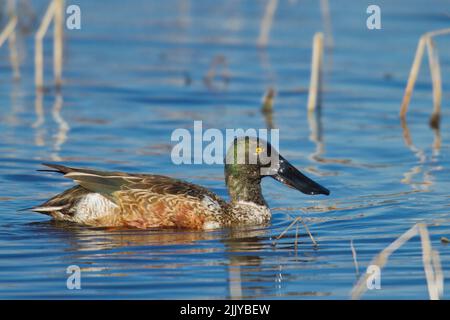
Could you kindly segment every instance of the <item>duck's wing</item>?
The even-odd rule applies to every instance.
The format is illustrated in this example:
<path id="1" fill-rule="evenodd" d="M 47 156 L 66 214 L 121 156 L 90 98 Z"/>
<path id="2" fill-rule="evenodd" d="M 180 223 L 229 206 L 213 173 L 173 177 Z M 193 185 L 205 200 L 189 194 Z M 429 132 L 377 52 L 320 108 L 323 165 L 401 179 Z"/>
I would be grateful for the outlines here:
<path id="1" fill-rule="evenodd" d="M 92 192 L 99 193 L 116 203 L 118 202 L 117 196 L 124 192 L 133 194 L 145 191 L 149 193 L 167 196 L 172 195 L 198 199 L 203 200 L 205 196 L 222 206 L 226 206 L 226 202 L 219 197 L 214 193 L 203 187 L 180 180 L 161 175 L 139 174 L 132 174 L 121 172 L 103 171 L 80 168 L 76 168 L 53 164 L 43 164 L 53 169 L 52 171 L 64 174 L 64 177 L 71 179 L 84 188 Z"/>

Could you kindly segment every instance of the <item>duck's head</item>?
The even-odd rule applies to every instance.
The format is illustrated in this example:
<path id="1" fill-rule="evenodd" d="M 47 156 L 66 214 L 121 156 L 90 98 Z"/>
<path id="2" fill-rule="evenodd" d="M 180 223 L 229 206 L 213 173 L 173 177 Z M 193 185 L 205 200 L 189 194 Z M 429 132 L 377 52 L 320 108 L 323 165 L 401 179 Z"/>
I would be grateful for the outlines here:
<path id="1" fill-rule="evenodd" d="M 329 190 L 304 175 L 279 154 L 277 150 L 271 146 L 271 144 L 261 139 L 247 136 L 245 137 L 236 138 L 228 149 L 225 161 L 225 171 L 226 183 L 232 200 L 252 201 L 255 194 L 261 194 L 260 185 L 261 179 L 265 177 L 271 177 L 280 182 L 303 193 L 310 195 L 320 194 L 329 195 Z M 261 195 L 260 202 L 264 202 Z"/>

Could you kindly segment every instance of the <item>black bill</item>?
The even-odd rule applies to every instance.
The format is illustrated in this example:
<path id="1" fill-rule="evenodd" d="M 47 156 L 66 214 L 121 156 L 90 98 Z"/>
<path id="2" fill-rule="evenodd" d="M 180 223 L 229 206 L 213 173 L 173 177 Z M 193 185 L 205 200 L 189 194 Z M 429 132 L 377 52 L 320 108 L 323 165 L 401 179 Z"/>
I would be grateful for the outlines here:
<path id="1" fill-rule="evenodd" d="M 295 188 L 303 193 L 311 195 L 320 194 L 329 195 L 330 191 L 324 187 L 307 177 L 298 170 L 282 157 L 280 155 L 279 160 L 279 168 L 276 174 L 272 175 L 273 178 L 282 183 L 292 188 Z"/>

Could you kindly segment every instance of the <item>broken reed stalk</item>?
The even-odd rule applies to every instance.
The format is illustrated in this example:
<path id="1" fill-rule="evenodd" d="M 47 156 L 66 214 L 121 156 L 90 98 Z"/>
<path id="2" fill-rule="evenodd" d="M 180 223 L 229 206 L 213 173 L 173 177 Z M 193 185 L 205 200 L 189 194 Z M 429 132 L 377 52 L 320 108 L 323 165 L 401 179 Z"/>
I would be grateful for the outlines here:
<path id="1" fill-rule="evenodd" d="M 387 262 L 390 255 L 413 237 L 417 235 L 420 235 L 422 247 L 422 256 L 429 295 L 431 300 L 436 300 L 442 295 L 444 283 L 440 261 L 438 252 L 432 249 L 428 231 L 425 224 L 417 223 L 398 238 L 376 256 L 372 260 L 368 265 L 375 265 L 382 269 Z M 359 299 L 367 289 L 367 280 L 370 275 L 366 273 L 360 277 L 357 283 L 353 288 L 351 294 L 351 299 Z"/>
<path id="2" fill-rule="evenodd" d="M 420 67 L 426 43 L 426 39 L 422 36 L 419 41 L 416 51 L 414 59 L 410 72 L 402 103 L 401 106 L 400 115 L 401 119 L 405 119 L 411 97 L 418 74 Z"/>
<path id="3" fill-rule="evenodd" d="M 289 224 L 288 227 L 286 227 L 280 235 L 275 238 L 277 240 L 281 239 L 284 235 L 292 226 L 298 222 L 296 217 L 296 219 Z"/>
<path id="4" fill-rule="evenodd" d="M 55 0 L 54 23 L 54 77 L 55 85 L 58 89 L 62 84 L 62 74 L 63 52 L 63 40 L 64 6 L 64 0 Z"/>
<path id="5" fill-rule="evenodd" d="M 318 246 L 318 245 L 311 233 L 308 227 L 304 221 L 301 217 L 297 217 L 284 229 L 280 235 L 275 238 L 275 240 L 278 240 L 282 238 L 292 227 L 292 226 L 296 225 L 297 229 L 296 228 L 297 233 L 296 234 L 295 247 L 297 250 L 297 243 L 298 227 L 298 223 L 301 222 L 305 228 L 305 229 L 311 240 L 314 246 Z M 273 242 L 273 246 L 274 245 L 277 243 Z"/>
<path id="6" fill-rule="evenodd" d="M 318 245 L 311 233 L 308 227 L 304 221 L 301 217 L 296 218 L 299 219 L 302 223 L 304 225 L 305 229 L 307 232 L 310 238 L 313 243 L 314 246 L 317 246 Z"/>
<path id="7" fill-rule="evenodd" d="M 319 32 L 314 35 L 313 42 L 312 60 L 311 67 L 311 74 L 309 91 L 307 107 L 308 111 L 315 110 L 317 105 L 320 103 L 319 98 L 320 98 L 322 65 L 323 51 L 323 33 Z"/>
<path id="8" fill-rule="evenodd" d="M 43 39 L 51 22 L 53 18 L 56 4 L 55 1 L 51 1 L 48 7 L 43 19 L 35 36 L 35 85 L 38 90 L 42 90 L 44 86 L 43 67 L 44 69 L 43 60 Z"/>
<path id="9" fill-rule="evenodd" d="M 53 19 L 54 25 L 54 37 L 53 41 L 54 57 L 54 80 L 57 88 L 61 86 L 62 82 L 63 47 L 64 0 L 52 0 L 48 7 L 43 19 L 35 36 L 35 85 L 38 90 L 42 90 L 44 87 L 44 75 L 43 39 L 47 31 L 50 24 Z"/>
<path id="10" fill-rule="evenodd" d="M 260 29 L 260 33 L 259 37 L 257 41 L 258 46 L 262 47 L 266 47 L 269 41 L 269 36 L 273 20 L 274 15 L 277 8 L 278 2 L 278 0 L 268 0 L 264 16 L 261 22 Z"/>
<path id="11" fill-rule="evenodd" d="M 440 67 L 438 53 L 437 49 L 432 38 L 428 36 L 427 41 L 427 45 L 429 62 L 429 66 L 432 79 L 433 97 L 433 110 L 432 115 L 430 119 L 430 124 L 432 128 L 438 128 L 441 108 L 442 92 L 442 85 Z"/>
<path id="12" fill-rule="evenodd" d="M 19 59 L 16 44 L 16 33 L 14 30 L 9 37 L 9 42 L 8 40 L 9 45 L 10 57 L 10 61 L 13 71 L 13 79 L 16 80 L 20 79 L 20 76 Z"/>
<path id="13" fill-rule="evenodd" d="M 413 62 L 408 79 L 400 110 L 400 118 L 405 120 L 414 87 L 419 71 L 425 48 L 426 45 L 428 50 L 430 72 L 432 77 L 433 91 L 433 113 L 429 123 L 433 128 L 437 128 L 439 124 L 440 112 L 442 93 L 442 88 L 440 72 L 440 66 L 438 56 L 437 49 L 433 42 L 432 38 L 441 35 L 450 34 L 450 28 L 433 31 L 426 33 L 420 37 Z"/>

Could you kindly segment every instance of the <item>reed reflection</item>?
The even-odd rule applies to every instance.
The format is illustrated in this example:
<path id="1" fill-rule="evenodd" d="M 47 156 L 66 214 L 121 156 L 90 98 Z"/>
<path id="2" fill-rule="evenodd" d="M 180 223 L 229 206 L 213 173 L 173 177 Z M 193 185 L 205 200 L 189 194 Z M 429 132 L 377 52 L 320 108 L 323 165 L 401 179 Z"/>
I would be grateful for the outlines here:
<path id="1" fill-rule="evenodd" d="M 59 154 L 62 148 L 62 145 L 66 142 L 67 138 L 67 134 L 70 128 L 67 122 L 62 118 L 61 112 L 63 105 L 63 98 L 61 93 L 57 93 L 55 97 L 55 101 L 53 106 L 52 115 L 53 118 L 58 127 L 57 133 L 54 135 L 53 152 L 51 158 L 55 161 L 63 161 Z"/>
<path id="2" fill-rule="evenodd" d="M 429 169 L 425 169 L 428 165 L 428 158 L 424 150 L 414 145 L 411 134 L 406 119 L 402 118 L 401 120 L 401 124 L 405 146 L 413 153 L 418 160 L 418 165 L 413 166 L 410 170 L 406 171 L 403 175 L 402 183 L 410 185 L 415 190 L 419 190 L 428 191 L 433 184 L 433 176 L 432 171 L 441 170 L 441 167 L 432 167 Z M 435 158 L 439 156 L 441 145 L 441 138 L 439 126 L 432 128 L 434 139 L 432 145 L 432 149 L 431 162 L 434 162 Z M 418 183 L 414 178 L 421 173 L 424 173 Z"/>
<path id="3" fill-rule="evenodd" d="M 349 159 L 327 158 L 323 156 L 325 153 L 325 143 L 323 137 L 323 133 L 321 115 L 321 108 L 319 107 L 314 110 L 308 112 L 308 123 L 310 130 L 310 134 L 309 139 L 316 145 L 316 149 L 309 157 L 311 161 L 322 163 L 327 163 L 350 164 L 352 161 Z"/>
<path id="4" fill-rule="evenodd" d="M 49 158 L 54 161 L 62 161 L 60 154 L 63 145 L 67 140 L 70 127 L 67 121 L 62 117 L 63 99 L 61 92 L 57 92 L 55 95 L 52 111 L 52 118 L 57 126 L 57 130 L 52 139 L 52 151 Z M 49 142 L 46 136 L 46 130 L 45 126 L 46 121 L 45 117 L 44 98 L 44 94 L 42 90 L 36 90 L 35 103 L 35 109 L 36 119 L 32 126 L 35 132 L 35 146 L 45 146 Z"/>
<path id="5" fill-rule="evenodd" d="M 43 128 L 44 122 L 45 124 L 45 119 L 43 103 L 43 96 L 44 98 L 42 91 L 36 91 L 35 102 L 35 109 L 36 119 L 34 123 L 32 124 L 32 128 L 35 129 L 35 145 L 38 146 L 44 146 L 45 144 L 45 128 Z"/>

